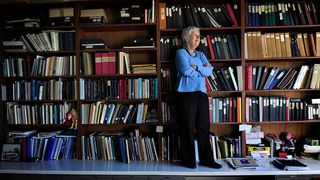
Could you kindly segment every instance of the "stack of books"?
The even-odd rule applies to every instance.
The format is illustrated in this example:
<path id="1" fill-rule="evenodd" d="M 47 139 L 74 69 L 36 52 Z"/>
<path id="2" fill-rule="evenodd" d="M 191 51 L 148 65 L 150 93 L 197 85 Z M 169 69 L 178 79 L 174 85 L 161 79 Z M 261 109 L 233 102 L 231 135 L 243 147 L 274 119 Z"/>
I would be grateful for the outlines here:
<path id="1" fill-rule="evenodd" d="M 135 65 L 131 65 L 133 75 L 134 74 L 149 73 L 156 73 L 156 64 L 137 64 Z"/>
<path id="2" fill-rule="evenodd" d="M 99 9 L 83 9 L 82 8 L 80 17 L 79 22 L 80 25 L 100 25 L 108 23 L 108 19 L 106 14 L 105 9 L 101 8 Z"/>
<path id="3" fill-rule="evenodd" d="M 70 7 L 65 7 L 63 8 L 50 8 L 49 11 L 49 22 L 51 26 L 70 26 L 74 25 L 74 8 Z"/>
<path id="4" fill-rule="evenodd" d="M 123 24 L 128 24 L 143 23 L 144 21 L 144 16 L 143 11 L 144 11 L 141 5 L 124 5 L 120 10 L 120 23 Z"/>

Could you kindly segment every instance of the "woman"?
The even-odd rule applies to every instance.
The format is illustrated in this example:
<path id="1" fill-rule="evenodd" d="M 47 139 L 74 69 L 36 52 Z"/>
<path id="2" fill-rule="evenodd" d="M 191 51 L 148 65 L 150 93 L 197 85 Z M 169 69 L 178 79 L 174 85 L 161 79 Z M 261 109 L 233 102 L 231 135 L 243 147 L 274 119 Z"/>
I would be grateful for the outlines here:
<path id="1" fill-rule="evenodd" d="M 205 77 L 211 75 L 213 68 L 203 53 L 196 50 L 200 42 L 200 31 L 198 27 L 191 26 L 184 29 L 182 33 L 182 37 L 184 48 L 177 50 L 176 55 L 177 81 L 177 97 L 179 118 L 181 122 L 180 132 L 181 130 L 181 155 L 182 165 L 191 168 L 196 168 L 194 140 L 194 130 L 195 130 L 198 143 L 199 156 L 200 164 L 214 168 L 221 168 L 221 165 L 214 161 L 209 139 L 210 129 L 209 115 L 208 98 L 206 92 Z"/>

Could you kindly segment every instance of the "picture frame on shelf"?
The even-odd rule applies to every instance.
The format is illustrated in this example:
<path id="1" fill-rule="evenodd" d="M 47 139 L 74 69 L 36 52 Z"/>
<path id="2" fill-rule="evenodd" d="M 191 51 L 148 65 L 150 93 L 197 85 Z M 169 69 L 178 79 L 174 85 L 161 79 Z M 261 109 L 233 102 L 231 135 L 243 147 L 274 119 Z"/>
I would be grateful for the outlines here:
<path id="1" fill-rule="evenodd" d="M 3 144 L 2 152 L 1 156 L 1 160 L 4 161 L 20 161 L 21 147 L 21 145 L 19 144 Z"/>

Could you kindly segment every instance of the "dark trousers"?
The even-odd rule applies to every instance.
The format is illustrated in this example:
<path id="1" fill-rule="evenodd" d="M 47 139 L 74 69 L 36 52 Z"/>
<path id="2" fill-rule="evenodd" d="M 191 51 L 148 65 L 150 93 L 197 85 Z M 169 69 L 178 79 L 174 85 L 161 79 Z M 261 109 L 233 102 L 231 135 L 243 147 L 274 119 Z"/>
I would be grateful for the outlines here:
<path id="1" fill-rule="evenodd" d="M 181 159 L 183 164 L 195 164 L 195 155 L 194 136 L 195 134 L 198 142 L 198 150 L 200 163 L 204 163 L 209 161 L 213 161 L 212 149 L 210 143 L 209 137 L 210 133 L 210 121 L 209 112 L 208 97 L 206 93 L 200 92 L 189 92 L 185 93 L 181 92 L 177 92 L 177 102 L 178 112 L 180 123 L 181 147 Z"/>

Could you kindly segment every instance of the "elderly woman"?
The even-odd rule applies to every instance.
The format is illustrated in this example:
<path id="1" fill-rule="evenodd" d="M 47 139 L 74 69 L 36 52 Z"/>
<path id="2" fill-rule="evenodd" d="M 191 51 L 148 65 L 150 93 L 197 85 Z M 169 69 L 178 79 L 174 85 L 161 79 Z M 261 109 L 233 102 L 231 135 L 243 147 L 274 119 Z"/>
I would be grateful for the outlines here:
<path id="1" fill-rule="evenodd" d="M 214 168 L 221 168 L 221 165 L 216 163 L 214 160 L 209 138 L 210 129 L 208 99 L 206 92 L 205 77 L 211 75 L 213 68 L 203 53 L 196 50 L 200 42 L 200 31 L 198 27 L 191 26 L 184 29 L 182 33 L 182 37 L 184 48 L 177 50 L 176 55 L 177 81 L 177 92 L 178 112 L 180 121 L 181 149 L 181 160 L 183 166 L 190 168 L 196 168 L 194 137 L 194 133 L 195 131 L 198 143 L 199 156 L 200 164 Z"/>

